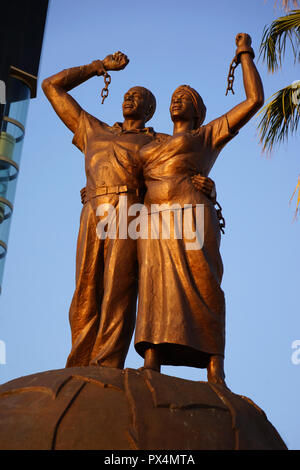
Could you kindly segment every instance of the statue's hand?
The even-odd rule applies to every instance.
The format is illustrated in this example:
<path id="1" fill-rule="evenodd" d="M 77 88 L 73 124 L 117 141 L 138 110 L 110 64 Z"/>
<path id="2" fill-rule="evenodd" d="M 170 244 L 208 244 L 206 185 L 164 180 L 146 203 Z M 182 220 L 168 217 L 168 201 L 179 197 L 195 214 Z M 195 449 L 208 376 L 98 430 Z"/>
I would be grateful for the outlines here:
<path id="1" fill-rule="evenodd" d="M 216 200 L 216 190 L 214 181 L 209 178 L 210 177 L 205 177 L 199 174 L 197 174 L 192 177 L 192 182 L 193 184 L 197 190 L 202 192 L 207 196 L 214 201 Z"/>
<path id="2" fill-rule="evenodd" d="M 116 71 L 121 70 L 125 68 L 129 62 L 129 61 L 128 57 L 124 54 L 119 51 L 111 55 L 109 55 L 102 61 L 104 66 L 106 70 L 112 70 Z"/>
<path id="3" fill-rule="evenodd" d="M 83 188 L 82 188 L 80 192 L 81 198 L 81 203 L 84 204 L 85 204 L 86 200 L 86 187 L 85 187 Z"/>
<path id="4" fill-rule="evenodd" d="M 255 55 L 253 50 L 251 46 L 252 41 L 250 36 L 246 33 L 238 33 L 236 37 L 236 43 L 237 47 L 236 52 L 236 60 L 238 64 L 240 61 L 240 57 L 242 53 L 249 53 L 252 57 L 253 60 L 255 56 Z"/>
<path id="5" fill-rule="evenodd" d="M 244 48 L 242 47 L 249 48 L 250 48 L 252 43 L 251 36 L 246 33 L 238 33 L 235 40 L 236 42 L 236 46 L 239 48 Z"/>

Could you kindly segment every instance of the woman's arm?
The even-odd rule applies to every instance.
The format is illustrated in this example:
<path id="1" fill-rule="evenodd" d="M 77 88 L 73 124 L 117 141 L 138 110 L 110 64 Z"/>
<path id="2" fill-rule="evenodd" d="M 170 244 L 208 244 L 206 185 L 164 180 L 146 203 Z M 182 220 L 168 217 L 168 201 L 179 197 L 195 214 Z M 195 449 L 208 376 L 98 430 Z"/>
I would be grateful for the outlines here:
<path id="1" fill-rule="evenodd" d="M 242 127 L 251 119 L 262 106 L 264 101 L 264 93 L 261 78 L 253 61 L 254 55 L 251 45 L 251 39 L 249 35 L 244 33 L 239 33 L 236 38 L 237 51 L 236 52 L 237 60 L 241 62 L 243 77 L 244 87 L 246 95 L 246 100 L 236 106 L 227 113 L 227 118 L 230 129 L 234 134 Z"/>
<path id="2" fill-rule="evenodd" d="M 63 70 L 55 75 L 47 78 L 42 82 L 42 88 L 46 96 L 52 105 L 57 114 L 67 127 L 73 132 L 75 132 L 77 123 L 81 111 L 81 107 L 76 101 L 68 92 L 69 91 L 92 77 L 98 75 L 102 75 L 109 70 L 120 70 L 126 67 L 129 61 L 126 55 L 120 52 L 118 52 L 112 55 L 108 55 L 103 61 L 97 60 L 94 61 L 90 64 Z"/>

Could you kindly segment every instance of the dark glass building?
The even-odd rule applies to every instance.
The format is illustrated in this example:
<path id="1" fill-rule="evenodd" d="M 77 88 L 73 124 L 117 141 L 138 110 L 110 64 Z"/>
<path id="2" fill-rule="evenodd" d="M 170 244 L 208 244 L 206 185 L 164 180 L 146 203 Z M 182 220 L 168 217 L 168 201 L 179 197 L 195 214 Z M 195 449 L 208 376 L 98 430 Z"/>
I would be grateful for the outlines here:
<path id="1" fill-rule="evenodd" d="M 5 259 L 8 247 L 8 240 L 14 205 L 14 200 L 24 137 L 26 125 L 26 119 L 30 100 L 36 97 L 37 79 L 48 6 L 48 0 L 11 0 L 3 3 L 1 8 L 0 47 L 0 293 L 1 291 Z"/>

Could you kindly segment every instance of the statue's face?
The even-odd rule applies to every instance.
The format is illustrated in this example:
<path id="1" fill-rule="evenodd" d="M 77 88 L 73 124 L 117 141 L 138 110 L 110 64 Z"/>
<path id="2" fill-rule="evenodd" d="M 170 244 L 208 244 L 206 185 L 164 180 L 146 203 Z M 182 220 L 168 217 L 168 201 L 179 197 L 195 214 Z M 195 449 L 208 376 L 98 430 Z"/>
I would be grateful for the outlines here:
<path id="1" fill-rule="evenodd" d="M 133 87 L 125 93 L 124 97 L 123 106 L 122 104 L 123 114 L 124 118 L 141 119 L 145 119 L 147 115 L 148 107 L 148 98 L 143 90 L 138 87 Z"/>
<path id="2" fill-rule="evenodd" d="M 195 110 L 192 99 L 188 93 L 182 90 L 174 92 L 172 96 L 170 107 L 170 112 L 172 120 L 192 120 L 196 118 Z"/>

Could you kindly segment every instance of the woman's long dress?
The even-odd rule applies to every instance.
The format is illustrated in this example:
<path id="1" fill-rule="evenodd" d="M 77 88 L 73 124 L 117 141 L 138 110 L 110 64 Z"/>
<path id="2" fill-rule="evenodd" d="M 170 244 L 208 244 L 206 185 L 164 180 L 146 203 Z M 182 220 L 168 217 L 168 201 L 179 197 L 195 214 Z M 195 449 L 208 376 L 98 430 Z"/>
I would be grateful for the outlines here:
<path id="1" fill-rule="evenodd" d="M 223 266 L 219 250 L 220 242 L 220 232 L 219 223 L 214 205 L 211 200 L 193 186 L 191 177 L 196 174 L 208 175 L 219 153 L 226 143 L 234 136 L 230 131 L 226 115 L 225 115 L 194 131 L 159 138 L 142 148 L 141 155 L 147 191 L 144 201 L 149 213 L 145 216 L 149 231 L 138 240 L 139 276 L 139 299 L 135 338 L 135 349 L 143 358 L 146 349 L 152 345 L 159 345 L 161 364 L 206 367 L 211 354 L 224 355 L 225 339 L 225 300 L 221 286 Z M 198 234 L 196 238 L 192 231 Z"/>

